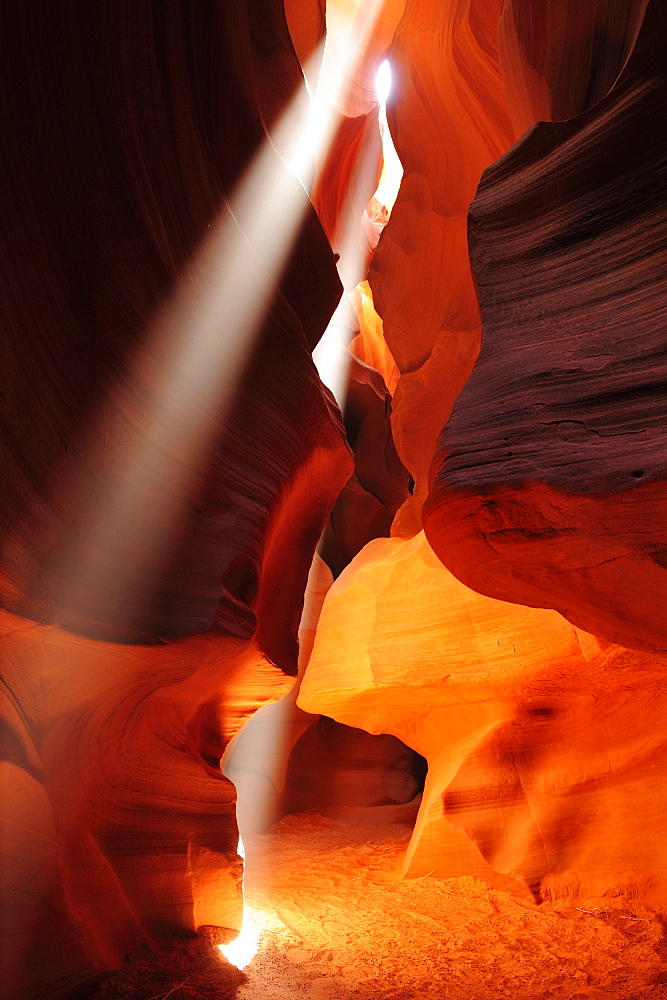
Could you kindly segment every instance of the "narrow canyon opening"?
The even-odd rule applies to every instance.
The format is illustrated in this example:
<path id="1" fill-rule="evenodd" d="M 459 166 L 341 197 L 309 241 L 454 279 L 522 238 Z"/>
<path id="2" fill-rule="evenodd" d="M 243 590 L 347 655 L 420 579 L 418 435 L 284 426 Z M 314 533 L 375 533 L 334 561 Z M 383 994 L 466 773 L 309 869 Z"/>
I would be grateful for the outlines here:
<path id="1" fill-rule="evenodd" d="M 4 4 L 0 12 L 2 138 L 0 405 L 0 778 L 2 785 L 0 944 L 1 1000 L 667 1000 L 667 695 L 667 447 L 665 6 L 656 0 L 259 0 L 114 0 Z"/>

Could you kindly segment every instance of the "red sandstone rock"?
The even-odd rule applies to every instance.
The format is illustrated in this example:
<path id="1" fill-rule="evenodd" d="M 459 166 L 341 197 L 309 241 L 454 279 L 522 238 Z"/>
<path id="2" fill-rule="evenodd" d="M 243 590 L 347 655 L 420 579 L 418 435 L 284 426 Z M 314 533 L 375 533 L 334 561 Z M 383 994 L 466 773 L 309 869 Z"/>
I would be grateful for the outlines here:
<path id="1" fill-rule="evenodd" d="M 312 58 L 324 41 L 326 28 L 326 0 L 285 0 L 284 5 L 286 18 L 295 51 L 301 66 L 304 71 L 311 65 Z M 313 71 L 309 78 L 309 84 L 313 90 L 316 85 L 316 74 L 314 66 Z"/>
<path id="2" fill-rule="evenodd" d="M 209 630 L 207 634 L 151 647 L 103 643 L 7 615 L 3 643 L 3 788 L 7 804 L 7 986 L 22 1000 L 72 994 L 141 939 L 239 920 L 232 793 L 216 763 L 243 719 L 287 688 L 284 672 L 297 669 L 296 629 L 314 543 L 351 468 L 336 407 L 318 381 L 309 356 L 341 291 L 324 234 L 296 181 L 287 189 L 305 218 L 283 276 L 273 273 L 267 316 L 232 405 L 222 411 L 216 396 L 190 398 L 189 417 L 207 427 L 210 447 L 196 456 L 168 435 L 153 441 L 136 485 L 144 508 L 129 542 L 106 548 L 88 529 L 114 496 L 109 479 L 146 436 L 153 382 L 173 358 L 166 340 L 143 341 L 163 306 L 177 329 L 206 282 L 191 265 L 203 237 L 301 82 L 281 3 L 267 1 L 260 9 L 232 0 L 203 15 L 177 2 L 159 13 L 152 4 L 4 10 L 8 94 L 2 181 L 10 196 L 5 222 L 5 491 L 1 503 L 3 602 L 16 610 L 108 637 L 151 640 Z M 660 155 L 664 115 L 646 43 L 661 38 L 654 2 L 634 57 L 609 99 L 565 126 L 539 127 L 486 175 L 474 209 L 476 267 L 485 325 L 485 350 L 449 424 L 426 526 L 440 557 L 479 590 L 531 604 L 550 603 L 589 628 L 636 645 L 664 645 L 662 442 L 655 389 L 662 360 L 657 334 L 660 206 L 655 183 L 639 181 Z M 302 705 L 376 734 L 363 736 L 297 710 L 287 716 L 292 760 L 269 754 L 268 780 L 285 764 L 283 808 L 325 801 L 400 801 L 414 792 L 414 757 L 394 737 L 429 758 L 429 780 L 405 867 L 407 874 L 474 874 L 499 887 L 546 896 L 628 890 L 665 904 L 663 658 L 602 645 L 549 610 L 512 605 L 472 592 L 442 567 L 419 535 L 373 542 L 354 561 L 332 590 L 303 687 Z M 375 69 L 405 8 L 392 51 L 396 98 L 390 119 L 406 174 L 397 206 L 381 241 L 372 279 L 390 350 L 360 334 L 355 350 L 397 387 L 393 420 L 399 451 L 418 487 L 393 530 L 415 535 L 434 443 L 478 354 L 481 322 L 466 251 L 466 215 L 481 173 L 536 116 L 580 113 L 610 89 L 633 46 L 644 4 L 572 6 L 572 45 L 554 35 L 554 6 L 474 0 L 456 6 L 399 0 L 385 4 L 354 79 L 337 104 L 347 139 L 316 196 L 330 232 L 364 200 L 347 186 L 369 137 Z M 356 474 L 341 498 L 339 569 L 372 534 L 385 530 L 406 488 L 387 433 L 388 395 L 367 370 L 353 390 Z M 292 43 L 303 60 L 321 37 L 323 7 L 288 4 Z M 268 226 L 253 238 L 253 275 L 269 267 L 274 240 Z M 511 413 L 523 465 L 512 464 L 497 434 Z M 65 570 L 81 561 L 96 571 L 72 597 Z M 246 731 L 248 760 L 263 718 L 279 712 L 269 705 Z M 534 392 L 551 416 L 535 435 Z M 313 621 L 301 635 L 303 664 L 311 648 Z M 157 523 L 161 544 L 139 550 Z M 328 12 L 348 16 L 349 4 L 331 1 Z M 625 490 L 627 473 L 649 486 Z M 618 359 L 638 343 L 630 369 Z M 244 299 L 257 297 L 257 284 L 248 279 Z"/>
<path id="3" fill-rule="evenodd" d="M 421 790 L 426 770 L 424 759 L 392 735 L 384 734 L 370 734 L 362 729 L 341 724 L 330 718 L 323 717 L 305 731 L 295 745 L 290 757 L 280 812 L 285 814 L 336 807 L 396 805 L 412 801 Z"/>
<path id="4" fill-rule="evenodd" d="M 500 62 L 513 121 L 519 133 L 538 121 L 564 120 L 587 110 L 606 95 L 618 78 L 633 48 L 649 0 L 608 0 L 587 4 L 572 0 L 558 0 L 552 3 L 536 3 L 529 0 L 509 0 L 503 7 L 498 26 Z"/>
<path id="5" fill-rule="evenodd" d="M 2 185 L 9 197 L 2 247 L 7 274 L 3 302 L 4 484 L 1 505 L 3 603 L 42 620 L 57 620 L 102 637 L 146 641 L 193 633 L 217 624 L 228 633 L 252 636 L 262 563 L 265 568 L 259 600 L 281 615 L 269 655 L 294 670 L 300 599 L 320 528 L 349 469 L 338 418 L 323 392 L 308 352 L 321 335 L 340 293 L 332 252 L 296 178 L 289 188 L 308 217 L 281 287 L 269 294 L 269 311 L 234 403 L 222 410 L 215 393 L 197 392 L 178 364 L 178 337 L 196 311 L 202 276 L 191 260 L 203 236 L 234 224 L 223 204 L 265 137 L 264 122 L 271 123 L 301 77 L 278 6 L 268 4 L 263 37 L 242 4 L 227 4 L 213 21 L 202 13 L 190 24 L 178 3 L 157 24 L 147 3 L 129 15 L 123 5 L 86 15 L 78 33 L 60 11 L 5 11 L 5 36 L 13 39 L 4 68 L 9 86 Z M 191 397 L 181 416 L 152 412 L 161 377 L 171 364 Z M 256 284 L 271 279 L 261 267 L 266 248 L 260 241 L 248 258 Z M 206 437 L 199 452 L 178 436 L 188 420 Z M 209 351 L 227 338 L 227 316 L 222 309 Z M 305 491 L 313 495 L 312 517 L 298 509 Z M 295 570 L 289 581 L 283 572 L 287 550 Z M 152 531 L 155 551 L 140 551 Z M 247 298 L 258 294 L 248 273 Z M 130 522 L 125 537 L 118 536 L 122 519 Z M 278 524 L 284 541 L 270 535 Z"/>
<path id="6" fill-rule="evenodd" d="M 327 159 L 317 177 L 312 192 L 313 204 L 333 249 L 342 256 L 339 268 L 345 288 L 354 288 L 358 282 L 366 278 L 372 250 L 365 239 L 361 224 L 364 211 L 377 187 L 381 170 L 382 147 L 377 113 L 375 109 L 367 114 L 352 118 L 340 116 Z"/>
<path id="7" fill-rule="evenodd" d="M 239 908 L 233 787 L 219 774 L 218 760 L 242 720 L 288 687 L 284 672 L 297 672 L 297 627 L 312 553 L 336 496 L 352 469 L 338 410 L 317 376 L 310 355 L 341 293 L 333 255 L 304 191 L 274 153 L 267 154 L 300 218 L 284 274 L 268 269 L 275 232 L 255 228 L 237 301 L 253 304 L 267 278 L 266 311 L 248 355 L 237 364 L 233 396 L 222 375 L 197 393 L 190 369 L 213 369 L 217 348 L 226 347 L 231 305 L 214 294 L 220 232 L 247 243 L 229 209 L 238 183 L 302 78 L 287 32 L 282 4 L 267 2 L 262 9 L 235 2 L 193 12 L 190 4 L 30 7 L 3 9 L 3 151 L 0 180 L 9 210 L 2 213 L 2 402 L 3 488 L 0 502 L 2 604 L 42 622 L 55 621 L 98 638 L 153 642 L 153 647 L 98 641 L 8 615 L 3 642 L 3 801 L 9 804 L 2 911 L 10 919 L 2 940 L 4 985 L 12 998 L 43 1000 L 70 995 L 116 964 L 130 947 L 161 934 L 193 933 L 199 925 L 238 923 Z M 201 301 L 212 304 L 205 351 L 194 361 L 185 348 Z M 164 639 L 207 632 L 174 644 Z"/>
<path id="8" fill-rule="evenodd" d="M 618 892 L 647 893 L 656 901 L 666 898 L 667 846 L 664 841 L 665 743 L 664 657 L 600 645 L 593 637 L 575 629 L 556 612 L 497 601 L 470 591 L 441 565 L 421 533 L 413 539 L 380 539 L 370 543 L 333 585 L 325 601 L 312 654 L 297 703 L 306 711 L 322 712 L 348 725 L 360 725 L 374 733 L 391 733 L 428 759 L 428 776 L 417 822 L 403 865 L 405 875 L 449 877 L 472 874 L 494 886 L 520 894 L 547 892 L 600 896 L 615 882 Z"/>
<path id="9" fill-rule="evenodd" d="M 373 0 L 372 4 L 364 0 L 327 0 L 326 22 L 327 28 L 326 48 L 319 82 L 323 93 L 330 95 L 336 108 L 340 114 L 350 118 L 365 115 L 377 106 L 376 78 L 377 70 L 389 47 L 406 8 L 406 0 Z M 350 45 L 361 42 L 360 58 L 356 61 L 343 88 L 336 87 L 334 81 Z"/>
<path id="10" fill-rule="evenodd" d="M 208 635 L 156 647 L 124 646 L 87 639 L 3 613 L 0 646 L 4 678 L 0 694 L 3 725 L 3 853 L 2 922 L 3 996 L 25 998 L 69 995 L 99 974 L 119 964 L 127 950 L 161 935 L 192 933 L 201 925 L 240 926 L 241 906 L 233 787 L 221 776 L 218 763 L 225 746 L 260 704 L 285 692 L 293 683 L 245 642 Z"/>
<path id="11" fill-rule="evenodd" d="M 359 329 L 349 346 L 350 351 L 361 361 L 373 368 L 381 375 L 390 394 L 394 394 L 400 373 L 385 341 L 382 321 L 375 310 L 371 291 L 367 281 L 361 283 L 349 295 L 356 314 Z"/>
<path id="12" fill-rule="evenodd" d="M 389 55 L 394 82 L 388 105 L 388 119 L 394 144 L 404 170 L 399 195 L 372 261 L 370 279 L 375 307 L 382 319 L 386 341 L 401 374 L 394 397 L 392 423 L 398 453 L 416 482 L 415 495 L 402 511 L 393 530 L 407 536 L 421 529 L 420 509 L 427 492 L 428 470 L 438 435 L 474 363 L 480 344 L 479 310 L 470 271 L 466 241 L 466 215 L 483 169 L 509 147 L 515 136 L 508 114 L 495 39 L 501 4 L 495 0 L 467 0 L 462 4 L 422 3 L 408 2 Z"/>
<path id="13" fill-rule="evenodd" d="M 336 577 L 370 539 L 389 535 L 395 513 L 408 496 L 408 474 L 397 455 L 392 436 L 391 422 L 391 398 L 378 372 L 349 355 L 349 378 L 344 410 L 344 421 L 347 439 L 354 453 L 355 471 L 340 493 L 325 529 L 319 551 Z"/>
<path id="14" fill-rule="evenodd" d="M 514 149 L 487 171 L 470 212 L 470 246 L 484 322 L 484 346 L 471 377 L 458 398 L 434 459 L 432 488 L 425 514 L 426 533 L 437 554 L 463 582 L 484 594 L 533 605 L 555 607 L 577 625 L 628 647 L 666 649 L 667 441 L 665 426 L 665 232 L 664 161 L 667 139 L 662 39 L 665 28 L 662 10 L 650 4 L 635 50 L 618 84 L 605 100 L 568 123 L 537 125 Z"/>

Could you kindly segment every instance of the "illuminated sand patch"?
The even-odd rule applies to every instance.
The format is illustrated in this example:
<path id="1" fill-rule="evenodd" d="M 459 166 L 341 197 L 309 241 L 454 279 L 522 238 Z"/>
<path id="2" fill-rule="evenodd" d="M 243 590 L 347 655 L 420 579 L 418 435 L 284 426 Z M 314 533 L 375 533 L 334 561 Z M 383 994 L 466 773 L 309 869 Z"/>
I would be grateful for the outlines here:
<path id="1" fill-rule="evenodd" d="M 259 948 L 261 937 L 266 928 L 262 920 L 263 915 L 260 911 L 256 911 L 249 907 L 244 907 L 243 921 L 241 930 L 237 938 L 229 944 L 218 946 L 221 952 L 230 963 L 240 970 L 245 969 L 256 955 Z"/>
<path id="2" fill-rule="evenodd" d="M 262 920 L 273 920 L 276 931 L 265 936 L 238 992 L 238 1000 L 291 1000 L 296 996 L 311 1000 L 502 1000 L 649 1000 L 665 1000 L 667 987 L 659 982 L 666 969 L 661 958 L 662 928 L 655 914 L 639 901 L 620 896 L 585 899 L 552 899 L 539 906 L 488 886 L 472 877 L 400 879 L 399 870 L 417 809 L 417 801 L 401 806 L 353 808 L 287 816 L 266 835 L 248 838 L 253 860 L 247 879 L 247 898 L 252 907 L 262 911 Z"/>

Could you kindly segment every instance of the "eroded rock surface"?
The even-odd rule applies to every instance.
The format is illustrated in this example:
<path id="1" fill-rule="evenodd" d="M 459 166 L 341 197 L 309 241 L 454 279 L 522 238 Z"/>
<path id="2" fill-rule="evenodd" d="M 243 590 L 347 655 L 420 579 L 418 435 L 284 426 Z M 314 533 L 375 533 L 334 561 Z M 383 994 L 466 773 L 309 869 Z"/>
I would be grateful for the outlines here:
<path id="1" fill-rule="evenodd" d="M 389 535 L 396 512 L 408 497 L 409 476 L 397 454 L 393 439 L 391 421 L 392 404 L 391 397 L 380 373 L 348 353 L 349 375 L 344 411 L 344 423 L 348 442 L 353 450 L 355 470 L 339 495 L 324 532 L 319 551 L 336 577 L 370 539 Z"/>
<path id="2" fill-rule="evenodd" d="M 239 922 L 233 789 L 219 771 L 220 756 L 258 705 L 237 765 L 274 789 L 278 810 L 411 799 L 423 757 L 430 771 L 403 869 L 407 875 L 475 876 L 527 904 L 625 896 L 665 905 L 665 660 L 641 647 L 665 649 L 664 355 L 664 175 L 663 12 L 646 2 L 542 5 L 512 0 L 387 0 L 348 85 L 333 101 L 341 127 L 314 195 L 324 226 L 266 138 L 303 84 L 297 52 L 313 86 L 326 15 L 320 0 L 248 4 L 232 0 L 209 11 L 186 4 L 121 3 L 102 9 L 71 2 L 60 8 L 19 6 L 2 12 L 7 119 L 1 181 L 9 196 L 3 223 L 3 492 L 0 501 L 0 600 L 9 610 L 2 619 L 4 848 L 6 989 L 21 1000 L 56 1000 L 79 992 L 143 940 Z M 354 351 L 382 375 L 354 362 L 346 430 L 354 449 L 355 475 L 337 407 L 319 381 L 310 356 L 341 293 L 333 252 L 366 203 L 378 165 L 374 74 L 396 31 L 390 54 L 396 85 L 388 118 L 406 175 L 388 226 L 380 205 L 361 218 L 346 286 L 359 280 L 382 229 L 370 279 L 380 322 L 367 293 Z M 207 372 L 234 323 L 235 306 L 254 318 L 256 339 L 228 357 L 232 374 L 197 392 L 190 360 L 170 334 L 209 330 L 198 367 Z M 307 606 L 299 649 L 297 631 L 314 546 L 339 494 L 325 554 L 337 574 L 318 628 Z M 327 3 L 329 61 L 335 68 L 351 22 L 360 27 L 370 6 Z M 261 726 L 311 653 L 299 705 L 296 687 L 283 699 L 287 753 L 280 759 Z M 239 183 L 261 160 L 282 186 L 251 188 L 252 228 L 239 225 Z M 222 248 L 245 247 L 226 293 L 214 281 Z M 273 258 L 284 232 L 272 224 L 283 198 L 293 209 L 284 269 Z M 346 933 L 339 920 L 323 939 L 318 910 L 308 932 L 318 950 Z M 426 516 L 427 543 L 419 528 L 434 446 L 444 424 Z M 468 261 L 467 215 L 482 173 L 493 161 L 474 200 L 470 240 L 477 291 Z M 573 119 L 537 127 L 497 161 L 535 117 Z M 491 905 L 475 883 L 482 904 L 471 934 L 484 934 Z M 654 966 L 658 928 L 636 953 Z M 203 429 L 204 443 L 193 450 L 182 426 Z M 608 931 L 613 957 L 628 942 Z M 515 908 L 518 941 L 531 938 Z"/>
<path id="3" fill-rule="evenodd" d="M 282 618 L 269 655 L 294 670 L 300 602 L 315 544 L 334 498 L 351 471 L 336 411 L 320 383 L 308 352 L 321 336 L 341 292 L 334 257 L 305 193 L 277 156 L 264 151 L 295 207 L 297 240 L 278 289 L 267 261 L 270 233 L 255 229 L 242 285 L 222 310 L 205 284 L 238 230 L 228 206 L 238 182 L 266 139 L 266 130 L 303 82 L 280 6 L 266 1 L 264 15 L 230 3 L 212 20 L 202 12 L 192 20 L 181 3 L 153 20 L 151 3 L 80 15 L 22 9 L 4 13 L 3 34 L 13 40 L 4 66 L 8 89 L 2 181 L 10 209 L 3 217 L 3 388 L 2 596 L 5 606 L 43 621 L 56 620 L 97 637 L 149 642 L 201 631 L 214 624 L 249 639 L 256 624 L 257 595 Z M 239 360 L 218 353 L 233 335 L 233 314 L 255 298 L 266 305 Z M 218 308 L 198 357 L 193 351 L 205 308 Z M 237 375 L 231 389 L 221 376 L 202 382 L 201 372 L 219 365 Z M 275 586 L 289 553 L 293 574 Z M 314 501 L 304 518 L 304 490 Z"/>
<path id="4" fill-rule="evenodd" d="M 617 80 L 633 49 L 649 0 L 603 0 L 583 5 L 573 0 L 560 0 L 550 3 L 536 3 L 529 0 L 509 0 L 503 7 L 498 26 L 498 36 L 500 60 L 511 115 L 519 134 L 536 122 L 568 119 L 590 108 L 607 94 Z"/>
<path id="5" fill-rule="evenodd" d="M 484 323 L 483 351 L 457 401 L 434 458 L 432 488 L 425 515 L 426 532 L 434 549 L 457 576 L 474 589 L 499 598 L 556 608 L 577 625 L 626 646 L 666 649 L 667 445 L 664 417 L 667 364 L 664 333 L 667 206 L 664 169 L 667 144 L 663 51 L 664 11 L 651 4 L 629 65 L 611 94 L 590 111 L 564 123 L 538 125 L 485 174 L 470 214 L 470 247 Z"/>
<path id="6" fill-rule="evenodd" d="M 401 512 L 394 530 L 407 536 L 421 529 L 420 509 L 427 492 L 428 472 L 437 437 L 473 365 L 479 349 L 481 331 L 479 309 L 470 270 L 466 240 L 466 216 L 483 169 L 504 152 L 516 137 L 507 108 L 495 37 L 501 4 L 493 0 L 470 0 L 458 5 L 420 2 L 408 2 L 389 54 L 394 82 L 387 113 L 393 141 L 404 171 L 398 197 L 373 259 L 369 278 L 376 308 L 383 321 L 385 339 L 401 375 L 394 395 L 392 420 L 398 453 L 416 483 L 415 496 Z"/>
<path id="7" fill-rule="evenodd" d="M 656 900 L 665 898 L 664 789 L 665 738 L 664 657 L 607 646 L 575 628 L 555 611 L 523 607 L 485 597 L 466 588 L 441 565 L 422 534 L 408 541 L 396 538 L 372 541 L 337 580 L 326 598 L 312 655 L 297 703 L 308 712 L 320 711 L 348 725 L 362 725 L 373 733 L 392 733 L 427 759 L 429 768 L 422 804 L 402 869 L 409 877 L 433 874 L 443 878 L 471 874 L 503 890 L 526 895 L 537 893 L 600 895 L 613 884 Z"/>
<path id="8" fill-rule="evenodd" d="M 192 934 L 201 925 L 238 925 L 239 905 L 233 786 L 220 775 L 219 758 L 243 719 L 290 687 L 298 656 L 297 632 L 308 571 L 319 535 L 352 464 L 337 406 L 320 381 L 310 356 L 341 294 L 333 254 L 306 194 L 265 138 L 303 82 L 280 3 L 268 1 L 249 12 L 243 2 L 193 10 L 189 3 L 3 8 L 3 151 L 0 170 L 7 211 L 2 213 L 2 494 L 0 498 L 0 601 L 14 613 L 3 619 L 3 802 L 9 806 L 3 841 L 3 986 L 13 999 L 68 997 L 120 961 L 127 949 L 163 934 Z M 259 191 L 239 228 L 238 184 L 260 155 L 294 211 L 289 220 L 295 241 L 282 266 L 270 259 L 276 237 Z M 231 335 L 237 312 L 252 321 L 239 350 Z M 233 294 L 216 280 L 241 269 Z"/>
<path id="9" fill-rule="evenodd" d="M 219 760 L 227 743 L 262 703 L 283 694 L 293 682 L 246 642 L 211 635 L 153 647 L 125 646 L 91 640 L 3 613 L 0 645 L 4 675 L 0 691 L 2 715 L 3 858 L 2 919 L 3 997 L 68 996 L 107 970 L 118 966 L 127 950 L 164 935 L 192 934 L 201 926 L 239 927 L 242 909 L 234 789 L 220 773 Z"/>

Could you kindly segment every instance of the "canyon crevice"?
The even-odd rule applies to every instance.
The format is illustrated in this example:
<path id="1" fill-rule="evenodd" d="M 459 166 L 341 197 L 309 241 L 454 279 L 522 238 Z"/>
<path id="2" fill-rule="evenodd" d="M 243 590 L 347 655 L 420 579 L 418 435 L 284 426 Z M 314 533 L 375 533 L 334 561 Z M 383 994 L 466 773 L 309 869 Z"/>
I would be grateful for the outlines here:
<path id="1" fill-rule="evenodd" d="M 182 988 L 192 999 L 261 996 L 291 955 L 278 997 L 512 997 L 665 998 L 663 917 L 667 916 L 666 767 L 667 578 L 665 13 L 658 0 L 447 0 L 227 0 L 223 3 L 64 0 L 55 4 L 6 3 L 1 11 L 2 67 L 0 426 L 0 769 L 3 805 L 0 952 L 5 1000 L 154 1000 Z M 212 948 L 240 930 L 251 907 L 263 913 L 274 937 L 248 987 Z M 142 947 L 175 970 L 161 993 L 142 965 Z M 239 828 L 246 842 L 246 917 L 243 910 Z M 375 84 L 386 59 L 392 82 L 387 101 Z M 211 980 L 196 980 L 194 955 Z"/>

